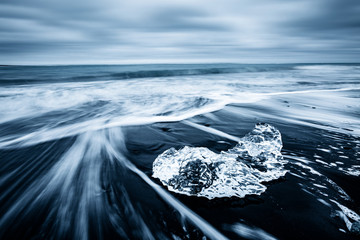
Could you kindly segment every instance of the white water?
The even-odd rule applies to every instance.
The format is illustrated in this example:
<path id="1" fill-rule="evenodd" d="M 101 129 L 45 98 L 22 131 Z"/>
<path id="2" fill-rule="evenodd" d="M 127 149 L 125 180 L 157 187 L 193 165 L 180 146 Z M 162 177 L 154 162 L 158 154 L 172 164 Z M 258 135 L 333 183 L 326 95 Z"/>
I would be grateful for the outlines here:
<path id="1" fill-rule="evenodd" d="M 73 235 L 74 239 L 89 239 L 88 232 L 89 213 L 91 212 L 99 218 L 104 214 L 108 215 L 119 214 L 110 212 L 108 207 L 100 196 L 105 193 L 101 187 L 101 167 L 106 160 L 112 167 L 117 162 L 126 169 L 131 171 L 137 175 L 155 191 L 164 201 L 175 209 L 186 219 L 191 222 L 203 232 L 207 236 L 211 239 L 227 239 L 226 237 L 207 222 L 156 184 L 145 174 L 141 171 L 124 156 L 126 149 L 124 143 L 124 139 L 120 128 L 110 128 L 110 129 L 85 133 L 79 136 L 76 141 L 55 165 L 49 170 L 45 176 L 36 180 L 11 206 L 4 216 L 0 217 L 0 228 L 6 228 L 10 225 L 17 225 L 16 219 L 22 216 L 31 216 L 31 211 L 38 208 L 43 204 L 51 204 L 53 211 L 48 217 L 44 226 L 53 219 L 57 219 L 59 223 L 54 230 L 53 237 L 57 238 L 66 237 L 61 234 L 73 231 Z M 123 189 L 124 200 L 123 205 L 119 207 L 125 212 L 130 212 L 122 217 L 132 220 L 140 230 L 138 233 L 142 239 L 156 239 L 147 225 L 127 197 L 127 192 Z M 76 218 L 75 225 L 69 225 L 70 218 Z M 53 202 L 48 202 L 55 194 L 58 198 Z M 100 153 L 105 153 L 106 158 L 102 157 Z M 121 174 L 115 172 L 112 174 Z M 116 225 L 121 226 L 118 222 Z"/>
<path id="2" fill-rule="evenodd" d="M 360 89 L 357 83 L 360 70 L 358 66 L 306 65 L 295 67 L 295 70 L 277 70 L 266 72 L 250 72 L 196 76 L 163 77 L 157 78 L 112 80 L 108 81 L 50 83 L 45 81 L 41 84 L 14 85 L 0 86 L 0 130 L 2 134 L 0 138 L 0 148 L 26 146 L 109 127 L 150 124 L 156 122 L 175 122 L 190 118 L 198 115 L 223 109 L 227 105 L 235 103 L 245 105 L 259 103 L 264 104 L 279 111 L 277 100 L 285 98 L 304 104 L 307 100 L 308 106 L 316 106 L 317 110 L 309 117 L 308 110 L 299 105 L 291 105 L 291 108 L 284 109 L 283 118 L 292 121 L 298 121 L 302 124 L 309 124 L 314 121 L 327 121 L 329 125 L 339 128 L 346 128 L 350 123 L 350 128 L 359 135 L 360 118 L 352 114 L 359 106 L 355 101 L 350 102 L 346 93 Z M 345 117 L 343 110 L 350 113 Z"/>

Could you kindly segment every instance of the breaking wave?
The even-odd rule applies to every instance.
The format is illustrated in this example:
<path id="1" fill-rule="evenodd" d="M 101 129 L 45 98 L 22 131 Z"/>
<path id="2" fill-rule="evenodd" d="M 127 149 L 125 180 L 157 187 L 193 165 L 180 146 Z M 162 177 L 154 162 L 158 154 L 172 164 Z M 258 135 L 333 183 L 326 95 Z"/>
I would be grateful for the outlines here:
<path id="1" fill-rule="evenodd" d="M 68 82 L 98 81 L 119 80 L 124 80 L 150 78 L 181 77 L 204 75 L 213 75 L 237 73 L 268 72 L 282 70 L 288 70 L 292 69 L 292 65 L 261 64 L 263 65 L 247 64 L 194 64 L 190 65 L 186 64 L 172 64 L 162 65 L 151 64 L 147 65 L 114 65 L 74 66 L 40 66 L 36 67 L 14 66 L 5 66 L 1 68 L 3 74 L 0 78 L 0 85 L 19 85 L 49 82 L 55 83 Z M 77 70 L 80 66 L 84 71 L 80 73 Z M 16 78 L 13 77 L 16 72 Z"/>

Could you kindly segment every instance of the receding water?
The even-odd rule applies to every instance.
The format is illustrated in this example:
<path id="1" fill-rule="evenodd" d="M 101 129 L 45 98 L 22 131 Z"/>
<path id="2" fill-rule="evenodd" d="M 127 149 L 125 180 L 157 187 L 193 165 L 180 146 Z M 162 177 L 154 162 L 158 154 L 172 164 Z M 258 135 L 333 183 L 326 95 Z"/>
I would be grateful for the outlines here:
<path id="1" fill-rule="evenodd" d="M 360 220 L 360 178 L 360 64 L 294 64 L 272 65 L 205 64 L 199 65 L 49 66 L 0 66 L 0 239 L 253 239 L 358 239 L 357 233 L 352 233 Z M 169 188 L 159 177 L 170 175 L 165 169 L 153 170 L 154 161 L 172 159 L 172 154 L 187 156 L 203 156 L 207 164 L 194 160 L 195 164 L 179 163 L 176 172 L 182 171 L 176 178 L 176 184 Z M 282 148 L 276 148 L 278 141 L 252 147 L 248 134 L 259 122 L 280 131 Z M 231 194 L 221 194 L 210 186 L 220 179 L 225 187 L 234 187 Z M 224 170 L 221 175 L 210 165 L 220 160 Z M 172 149 L 168 158 L 161 154 Z M 196 182 L 188 179 L 196 175 Z"/>

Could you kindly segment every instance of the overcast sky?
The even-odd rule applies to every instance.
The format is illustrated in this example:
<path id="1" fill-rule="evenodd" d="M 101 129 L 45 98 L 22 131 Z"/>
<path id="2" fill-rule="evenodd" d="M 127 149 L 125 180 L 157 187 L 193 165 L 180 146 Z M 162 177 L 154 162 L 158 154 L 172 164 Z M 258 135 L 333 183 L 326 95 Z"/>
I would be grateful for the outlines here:
<path id="1" fill-rule="evenodd" d="M 360 62 L 360 0 L 179 0 L 131 0 L 127 1 L 115 0 L 0 0 L 0 64 L 46 64 L 147 63 L 228 62 L 251 63 L 313 62 Z"/>

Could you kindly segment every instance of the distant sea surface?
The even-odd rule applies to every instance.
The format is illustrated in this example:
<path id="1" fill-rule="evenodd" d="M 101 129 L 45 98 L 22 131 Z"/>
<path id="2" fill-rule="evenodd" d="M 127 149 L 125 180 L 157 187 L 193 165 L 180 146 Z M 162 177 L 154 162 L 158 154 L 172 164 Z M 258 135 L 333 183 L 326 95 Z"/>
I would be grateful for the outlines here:
<path id="1" fill-rule="evenodd" d="M 73 66 L 0 66 L 0 239 L 329 239 L 360 239 L 356 228 L 360 222 L 360 64 L 277 64 L 273 65 L 229 64 L 166 64 L 162 65 L 95 65 Z M 282 138 L 285 175 L 277 180 L 264 183 L 267 188 L 264 192 L 243 197 L 227 197 L 210 199 L 171 192 L 153 174 L 153 162 L 160 154 L 173 147 L 176 151 L 187 147 L 202 147 L 217 153 L 235 148 L 237 141 L 253 129 L 256 123 L 267 123 L 279 130 Z"/>

